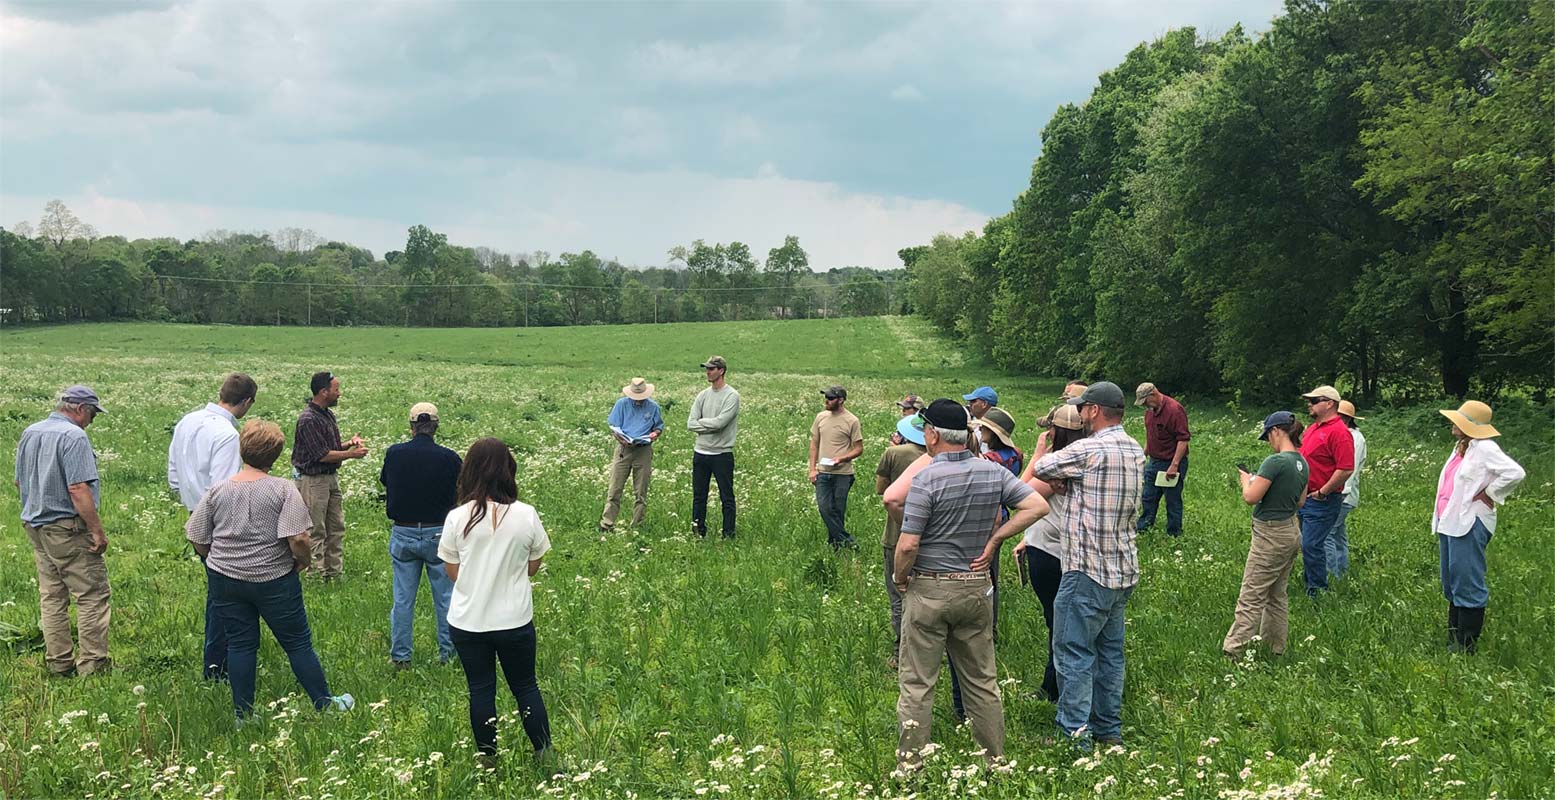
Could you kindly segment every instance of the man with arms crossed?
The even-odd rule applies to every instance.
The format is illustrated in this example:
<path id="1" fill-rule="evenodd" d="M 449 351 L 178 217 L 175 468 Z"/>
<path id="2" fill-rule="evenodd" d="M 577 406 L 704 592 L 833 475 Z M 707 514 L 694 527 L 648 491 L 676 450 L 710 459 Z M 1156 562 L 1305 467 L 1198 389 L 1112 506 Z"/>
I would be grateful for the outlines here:
<path id="1" fill-rule="evenodd" d="M 725 383 L 726 362 L 723 357 L 714 355 L 702 364 L 709 387 L 700 392 L 693 402 L 688 417 L 687 428 L 697 435 L 694 443 L 692 479 L 693 485 L 692 523 L 694 532 L 700 537 L 706 537 L 706 510 L 710 477 L 717 481 L 722 512 L 722 536 L 729 539 L 735 536 L 736 511 L 733 481 L 734 469 L 733 449 L 738 430 L 739 393 Z"/>

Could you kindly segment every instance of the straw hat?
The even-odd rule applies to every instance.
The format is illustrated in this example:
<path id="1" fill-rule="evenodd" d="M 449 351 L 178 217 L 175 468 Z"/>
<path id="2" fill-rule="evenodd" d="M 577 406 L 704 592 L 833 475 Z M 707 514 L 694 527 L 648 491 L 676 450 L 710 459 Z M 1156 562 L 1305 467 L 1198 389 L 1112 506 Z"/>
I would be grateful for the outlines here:
<path id="1" fill-rule="evenodd" d="M 1354 404 L 1348 400 L 1340 400 L 1338 407 L 1338 414 L 1348 417 L 1354 420 L 1364 420 L 1365 418 L 1356 414 L 1356 410 Z"/>
<path id="2" fill-rule="evenodd" d="M 996 407 L 989 410 L 980 421 L 981 426 L 989 431 L 1007 447 L 1012 448 L 1016 446 L 1011 433 L 1015 427 L 1015 422 L 1012 416 L 1002 409 Z"/>
<path id="3" fill-rule="evenodd" d="M 629 384 L 622 389 L 622 394 L 626 397 L 635 400 L 641 400 L 650 398 L 654 395 L 655 388 L 654 384 L 648 383 L 641 377 L 634 377 Z"/>
<path id="4" fill-rule="evenodd" d="M 1450 420 L 1469 437 L 1475 439 L 1484 439 L 1499 436 L 1499 432 L 1490 424 L 1493 413 L 1491 407 L 1480 401 L 1469 400 L 1465 402 L 1456 410 L 1440 410 L 1441 414 Z"/>

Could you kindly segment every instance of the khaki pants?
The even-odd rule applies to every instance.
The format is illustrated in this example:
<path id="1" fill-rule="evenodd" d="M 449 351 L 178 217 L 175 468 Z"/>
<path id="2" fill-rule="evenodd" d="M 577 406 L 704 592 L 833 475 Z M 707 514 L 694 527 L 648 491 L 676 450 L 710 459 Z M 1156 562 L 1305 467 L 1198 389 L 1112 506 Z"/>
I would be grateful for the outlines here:
<path id="1" fill-rule="evenodd" d="M 90 553 L 91 538 L 85 523 L 78 517 L 70 517 L 36 527 L 23 525 L 33 548 L 40 598 L 40 625 L 45 643 L 47 668 L 56 673 L 67 673 L 74 669 L 81 674 L 89 674 L 108 667 L 108 633 L 111 613 L 109 581 L 103 554 Z M 76 602 L 80 653 L 74 659 L 69 610 L 72 597 Z"/>
<path id="2" fill-rule="evenodd" d="M 1301 529 L 1296 515 L 1286 520 L 1276 521 L 1252 520 L 1252 535 L 1233 623 L 1222 644 L 1223 653 L 1237 657 L 1256 635 L 1260 636 L 1276 656 L 1283 653 L 1286 647 L 1288 631 L 1288 581 L 1295 559 L 1301 551 Z"/>
<path id="3" fill-rule="evenodd" d="M 327 578 L 340 576 L 342 570 L 345 526 L 342 505 L 342 495 L 339 488 L 338 475 L 333 473 L 320 475 L 301 475 L 297 481 L 297 486 L 310 513 L 312 527 L 310 533 L 312 556 L 311 570 Z"/>
<path id="4" fill-rule="evenodd" d="M 898 764 L 907 769 L 921 764 L 921 750 L 930 740 L 934 691 L 947 650 L 959 674 L 967 713 L 975 740 L 984 748 L 989 759 L 1003 757 L 1005 733 L 1001 696 L 996 677 L 993 625 L 992 583 L 987 575 L 971 579 L 953 579 L 914 575 L 905 592 L 900 651 L 898 716 L 899 728 Z"/>
<path id="5" fill-rule="evenodd" d="M 619 515 L 624 487 L 629 475 L 633 478 L 634 506 L 631 525 L 635 527 L 641 525 L 645 516 L 652 469 L 652 445 L 626 445 L 618 442 L 612 461 L 607 501 L 600 524 L 601 528 L 612 529 Z"/>

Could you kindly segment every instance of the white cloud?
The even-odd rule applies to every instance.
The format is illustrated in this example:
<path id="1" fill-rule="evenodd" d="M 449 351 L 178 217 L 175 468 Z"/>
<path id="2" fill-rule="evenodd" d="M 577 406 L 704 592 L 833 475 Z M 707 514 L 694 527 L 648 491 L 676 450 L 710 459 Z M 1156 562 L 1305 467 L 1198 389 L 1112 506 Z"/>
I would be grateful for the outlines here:
<path id="1" fill-rule="evenodd" d="M 786 178 L 766 163 L 750 178 L 725 178 L 678 170 L 631 172 L 524 160 L 485 164 L 489 180 L 470 186 L 470 204 L 433 219 L 389 219 L 252 207 L 140 201 L 122 196 L 94 194 L 63 198 L 77 215 L 107 236 L 194 238 L 212 229 L 271 230 L 283 227 L 309 228 L 328 239 L 346 240 L 379 253 L 403 247 L 407 227 L 425 223 L 457 243 L 513 251 L 547 250 L 553 253 L 586 249 L 636 265 L 661 265 L 668 248 L 699 238 L 715 241 L 742 240 L 760 254 L 781 243 L 785 235 L 798 235 L 816 269 L 850 265 L 899 267 L 896 250 L 909 244 L 927 241 L 937 232 L 959 233 L 981 228 L 988 215 L 953 203 L 846 191 L 835 184 Z M 0 220 L 35 219 L 48 198 L 0 194 Z"/>

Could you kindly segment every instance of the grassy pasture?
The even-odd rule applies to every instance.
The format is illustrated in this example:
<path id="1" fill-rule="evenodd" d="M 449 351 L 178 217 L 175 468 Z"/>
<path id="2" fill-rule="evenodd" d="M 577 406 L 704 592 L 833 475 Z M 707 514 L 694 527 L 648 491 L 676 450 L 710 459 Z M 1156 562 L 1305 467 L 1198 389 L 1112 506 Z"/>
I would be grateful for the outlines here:
<path id="1" fill-rule="evenodd" d="M 1531 474 L 1507 508 L 1490 551 L 1491 610 L 1478 657 L 1448 656 L 1428 508 L 1451 437 L 1434 409 L 1362 409 L 1372 452 L 1351 526 L 1352 574 L 1318 604 L 1292 597 L 1292 651 L 1282 660 L 1228 664 L 1218 653 L 1240 581 L 1250 516 L 1233 489 L 1232 464 L 1262 458 L 1255 423 L 1272 408 L 1235 408 L 1187 399 L 1195 436 L 1186 492 L 1186 536 L 1168 541 L 1159 528 L 1141 540 L 1142 581 L 1130 606 L 1124 750 L 1087 756 L 1043 744 L 1054 709 L 1030 697 L 1046 657 L 1039 603 L 1006 572 L 999 653 L 1013 768 L 987 775 L 941 696 L 933 739 L 945 745 L 916 785 L 891 786 L 896 691 L 877 543 L 883 512 L 867 486 L 902 392 L 944 396 L 991 382 L 1019 422 L 1026 447 L 1059 382 L 996 374 L 907 319 L 871 319 L 521 330 L 280 329 L 124 324 L 23 329 L 0 332 L 0 445 L 10 454 L 23 427 L 45 415 L 54 392 L 72 381 L 93 384 L 110 410 L 88 430 L 99 455 L 114 602 L 111 676 L 47 681 L 31 637 L 38 619 L 34 570 L 13 490 L 0 497 L 0 796 L 287 797 L 315 800 L 380 796 L 781 797 L 1220 797 L 1535 798 L 1555 795 L 1555 595 L 1550 410 L 1513 402 L 1497 409 L 1505 447 Z M 342 377 L 341 430 L 364 435 L 374 452 L 342 470 L 348 528 L 345 581 L 304 586 L 317 647 L 334 691 L 354 693 L 360 705 L 350 714 L 316 716 L 299 697 L 283 656 L 268 638 L 260 656 L 260 723 L 234 731 L 227 688 L 198 681 L 204 575 L 181 537 L 185 513 L 164 485 L 169 431 L 182 413 L 212 398 L 222 375 L 235 368 L 253 373 L 262 388 L 251 418 L 275 419 L 289 434 L 312 370 L 331 369 Z M 519 455 L 521 493 L 540 510 L 556 546 L 535 588 L 541 680 L 561 758 L 559 774 L 540 775 L 520 756 L 483 780 L 473 766 L 460 670 L 436 665 L 429 598 L 419 602 L 415 670 L 397 674 L 388 665 L 388 527 L 375 483 L 383 448 L 405 437 L 404 411 L 423 398 L 440 405 L 443 443 L 460 450 L 482 435 L 503 437 Z M 737 458 L 739 540 L 702 542 L 689 535 L 690 436 L 682 424 L 708 353 L 726 355 L 744 404 Z M 635 532 L 597 533 L 610 446 L 604 418 L 621 385 L 636 374 L 655 382 L 669 427 L 658 450 L 648 523 Z M 860 552 L 831 554 L 804 473 L 807 431 L 823 385 L 842 381 L 868 441 L 848 515 Z M 504 740 L 524 740 L 511 719 Z M 1127 429 L 1143 437 L 1134 408 Z"/>

